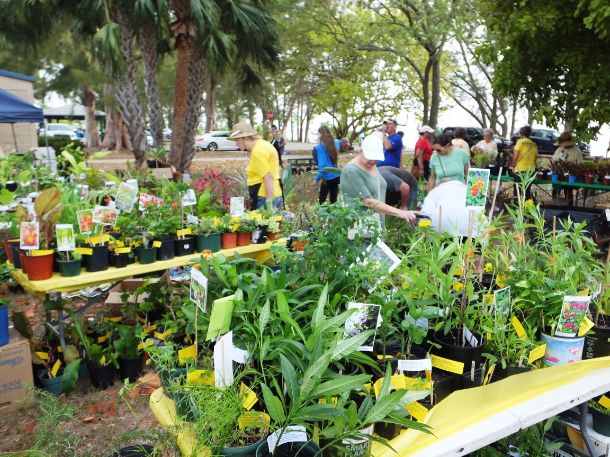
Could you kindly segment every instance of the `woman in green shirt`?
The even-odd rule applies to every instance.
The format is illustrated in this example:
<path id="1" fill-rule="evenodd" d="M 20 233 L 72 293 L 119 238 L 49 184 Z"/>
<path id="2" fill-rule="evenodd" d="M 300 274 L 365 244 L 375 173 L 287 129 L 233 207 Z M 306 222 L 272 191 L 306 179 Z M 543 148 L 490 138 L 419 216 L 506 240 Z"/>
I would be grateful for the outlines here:
<path id="1" fill-rule="evenodd" d="M 458 181 L 465 182 L 465 178 L 468 174 L 469 162 L 469 153 L 452 145 L 452 137 L 443 133 L 433 145 L 433 149 L 437 152 L 432 155 L 430 162 L 431 173 L 428 182 L 428 192 L 432 191 L 436 185 L 449 181 Z"/>
<path id="2" fill-rule="evenodd" d="M 378 171 L 376 165 L 377 161 L 384 160 L 383 143 L 381 136 L 373 134 L 363 140 L 359 154 L 344 167 L 341 174 L 341 191 L 346 203 L 350 205 L 363 205 L 372 209 L 379 214 L 394 216 L 412 222 L 416 219 L 416 213 L 412 211 L 405 211 L 385 204 L 385 198 L 387 183 Z"/>

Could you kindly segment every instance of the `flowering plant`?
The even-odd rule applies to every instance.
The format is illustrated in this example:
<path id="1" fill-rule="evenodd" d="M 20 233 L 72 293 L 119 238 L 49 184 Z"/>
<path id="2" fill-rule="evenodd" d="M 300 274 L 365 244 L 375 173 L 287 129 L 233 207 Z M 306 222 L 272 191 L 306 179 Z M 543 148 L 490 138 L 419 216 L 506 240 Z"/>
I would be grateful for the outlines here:
<path id="1" fill-rule="evenodd" d="M 149 203 L 142 215 L 142 225 L 147 228 L 148 232 L 155 235 L 157 237 L 166 237 L 175 235 L 177 230 L 181 228 L 181 220 L 179 208 L 176 203 L 163 203 L 159 204 Z"/>
<path id="2" fill-rule="evenodd" d="M 241 227 L 240 218 L 235 216 L 225 215 L 219 220 L 218 227 L 220 233 L 235 233 L 239 231 Z"/>
<path id="3" fill-rule="evenodd" d="M 192 230 L 193 235 L 209 235 L 219 233 L 221 232 L 220 226 L 221 224 L 221 219 L 217 217 L 213 218 L 210 217 L 206 218 L 202 218 L 199 220 L 199 224 L 191 224 L 190 226 Z"/>

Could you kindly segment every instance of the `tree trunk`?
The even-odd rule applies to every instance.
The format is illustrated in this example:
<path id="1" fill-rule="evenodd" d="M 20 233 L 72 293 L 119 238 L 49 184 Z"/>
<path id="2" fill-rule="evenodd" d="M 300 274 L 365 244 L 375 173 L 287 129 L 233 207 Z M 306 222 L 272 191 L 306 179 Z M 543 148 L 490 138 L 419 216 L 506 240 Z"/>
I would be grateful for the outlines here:
<path id="1" fill-rule="evenodd" d="M 313 105 L 309 99 L 309 97 L 307 103 L 306 117 L 305 128 L 304 137 L 304 141 L 307 142 L 309 137 L 309 133 L 310 123 L 312 115 L 313 109 Z"/>
<path id="2" fill-rule="evenodd" d="M 432 65 L 432 86 L 430 106 L 429 124 L 428 125 L 433 128 L 437 128 L 439 110 L 440 108 L 441 75 L 440 60 L 440 52 L 436 52 L 432 57 L 433 60 Z"/>
<path id="3" fill-rule="evenodd" d="M 205 104 L 206 130 L 208 132 L 216 129 L 216 115 L 215 111 L 216 97 L 217 82 L 216 78 L 212 75 L 210 75 L 208 89 L 206 93 Z"/>
<path id="4" fill-rule="evenodd" d="M 179 38 L 176 45 L 176 70 L 175 89 L 174 112 L 172 127 L 172 138 L 169 158 L 169 162 L 177 168 L 179 168 L 181 162 L 186 140 L 185 136 L 188 100 L 188 91 L 189 69 L 190 48 L 186 40 Z"/>
<path id="5" fill-rule="evenodd" d="M 144 23 L 139 30 L 139 37 L 142 57 L 144 70 L 144 77 L 145 89 L 148 105 L 148 112 L 150 123 L 150 130 L 155 148 L 159 148 L 163 146 L 163 132 L 164 122 L 160 99 L 160 93 L 157 78 L 159 63 L 157 46 L 158 42 L 157 35 L 154 24 L 150 23 Z"/>
<path id="6" fill-rule="evenodd" d="M 188 95 L 187 114 L 185 126 L 185 139 L 180 163 L 177 168 L 180 173 L 186 171 L 190 168 L 195 152 L 195 145 L 194 143 L 195 135 L 201 116 L 201 111 L 203 103 L 203 95 L 207 71 L 207 60 L 203 54 L 195 47 L 191 52 L 189 61 L 188 74 Z"/>
<path id="7" fill-rule="evenodd" d="M 119 105 L 125 125 L 129 133 L 130 138 L 136 163 L 137 168 L 144 162 L 147 146 L 145 128 L 139 98 L 137 84 L 137 64 L 133 48 L 134 37 L 131 26 L 124 12 L 118 3 L 111 2 L 111 11 L 114 19 L 119 26 L 120 36 L 120 48 L 125 62 L 125 66 L 124 70 L 116 84 L 117 90 L 117 101 Z"/>
<path id="8" fill-rule="evenodd" d="M 97 128 L 95 115 L 96 107 L 96 98 L 95 94 L 91 89 L 89 85 L 85 84 L 82 88 L 83 96 L 83 104 L 85 108 L 85 118 L 86 140 L 86 148 L 97 148 L 100 146 L 99 133 Z"/>
<path id="9" fill-rule="evenodd" d="M 110 102 L 111 97 L 114 97 L 113 85 L 106 83 L 103 86 L 103 92 L 105 103 L 105 127 L 104 138 L 101 145 L 103 149 L 113 149 L 116 144 L 116 126 L 113 114 L 114 110 Z"/>

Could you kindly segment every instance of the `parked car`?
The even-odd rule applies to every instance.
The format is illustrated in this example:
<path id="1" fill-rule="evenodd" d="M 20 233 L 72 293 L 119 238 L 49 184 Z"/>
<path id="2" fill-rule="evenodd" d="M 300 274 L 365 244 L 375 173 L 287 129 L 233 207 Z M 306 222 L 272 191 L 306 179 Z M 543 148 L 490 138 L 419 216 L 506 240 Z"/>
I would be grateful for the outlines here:
<path id="1" fill-rule="evenodd" d="M 77 140 L 77 135 L 71 125 L 67 124 L 55 123 L 50 123 L 46 125 L 46 137 L 59 137 L 61 136 L 68 137 L 73 140 Z M 39 135 L 44 137 L 45 133 L 45 127 L 39 128 Z"/>
<path id="2" fill-rule="evenodd" d="M 545 129 L 537 128 L 532 130 L 532 134 L 530 139 L 536 143 L 538 147 L 538 153 L 545 155 L 553 155 L 558 146 L 555 145 L 560 135 L 558 131 L 550 129 Z M 578 142 L 577 145 L 586 157 L 590 156 L 590 145 L 583 142 Z M 519 137 L 519 133 L 517 131 L 511 138 L 512 145 L 515 145 Z"/>
<path id="3" fill-rule="evenodd" d="M 230 132 L 228 131 L 212 131 L 196 136 L 196 148 L 199 150 L 208 150 L 212 151 L 221 150 L 238 150 L 236 142 L 228 139 Z"/>
<path id="4" fill-rule="evenodd" d="M 483 129 L 479 127 L 464 127 L 466 131 L 465 141 L 468 143 L 469 147 L 473 146 L 481 140 L 483 139 Z M 498 151 L 509 151 L 511 148 L 511 143 L 508 139 L 494 135 L 494 140 L 497 145 Z M 448 135 L 454 136 L 454 132 L 457 127 L 445 127 L 441 133 L 450 134 Z"/>
<path id="5" fill-rule="evenodd" d="M 164 140 L 171 140 L 172 134 L 172 129 L 168 128 L 164 128 L 163 131 L 163 136 Z"/>

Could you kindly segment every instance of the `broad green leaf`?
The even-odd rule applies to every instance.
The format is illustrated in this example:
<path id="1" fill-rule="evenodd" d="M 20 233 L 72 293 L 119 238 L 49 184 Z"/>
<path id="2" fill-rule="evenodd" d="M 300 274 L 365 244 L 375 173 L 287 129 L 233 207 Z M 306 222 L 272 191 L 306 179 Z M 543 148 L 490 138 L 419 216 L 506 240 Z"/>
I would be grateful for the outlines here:
<path id="1" fill-rule="evenodd" d="M 305 341 L 305 337 L 299 325 L 293 319 L 290 314 L 290 309 L 287 301 L 284 294 L 281 291 L 277 293 L 277 298 L 278 312 L 282 321 L 290 325 L 299 335 L 302 340 Z"/>
<path id="2" fill-rule="evenodd" d="M 61 381 L 62 392 L 67 393 L 71 392 L 74 388 L 78 380 L 78 372 L 81 360 L 77 359 L 78 360 L 74 360 L 67 365 L 64 370 Z"/>
<path id="3" fill-rule="evenodd" d="M 319 358 L 314 361 L 313 365 L 310 365 L 303 375 L 303 379 L 300 390 L 300 398 L 305 399 L 309 397 L 317 382 L 327 368 L 330 362 L 330 355 L 327 351 Z"/>
<path id="4" fill-rule="evenodd" d="M 315 329 L 321 324 L 325 317 L 324 314 L 324 309 L 328 300 L 328 284 L 326 284 L 323 289 L 319 298 L 317 307 L 312 317 L 312 325 Z"/>
<path id="5" fill-rule="evenodd" d="M 333 419 L 343 414 L 343 411 L 333 405 L 325 404 L 314 404 L 300 409 L 298 414 L 294 418 L 295 422 L 304 421 L 320 421 L 324 420 Z"/>
<path id="6" fill-rule="evenodd" d="M 261 309 L 259 317 L 259 331 L 262 335 L 269 321 L 270 317 L 270 304 L 268 300 L 267 300 Z"/>
<path id="7" fill-rule="evenodd" d="M 284 355 L 280 355 L 280 359 L 282 374 L 286 388 L 292 404 L 296 403 L 298 400 L 299 389 L 298 385 L 298 381 L 296 372 L 294 368 L 290 362 Z"/>
<path id="8" fill-rule="evenodd" d="M 403 408 L 408 404 L 426 397 L 430 393 L 427 391 L 406 391 L 401 389 L 378 399 L 375 405 L 369 411 L 364 421 L 366 425 L 378 422 L 384 419 L 386 416 L 395 411 Z"/>
<path id="9" fill-rule="evenodd" d="M 389 394 L 391 384 L 392 368 L 392 364 L 388 363 L 386 369 L 382 384 L 380 391 L 379 398 L 383 398 L 388 392 Z"/>
<path id="10" fill-rule="evenodd" d="M 334 361 L 338 360 L 358 350 L 370 336 L 374 334 L 375 330 L 368 330 L 349 338 L 344 339 L 340 341 L 336 344 L 332 350 L 331 360 Z"/>
<path id="11" fill-rule="evenodd" d="M 311 393 L 311 397 L 327 397 L 336 395 L 363 387 L 363 384 L 370 380 L 370 375 L 364 375 L 346 376 L 342 376 L 336 379 L 324 382 L 318 385 Z"/>
<path id="12" fill-rule="evenodd" d="M 269 388 L 266 384 L 262 384 L 261 386 L 266 407 L 269 414 L 274 421 L 278 424 L 283 424 L 286 419 L 285 413 L 280 399 L 276 396 L 274 396 Z"/>

